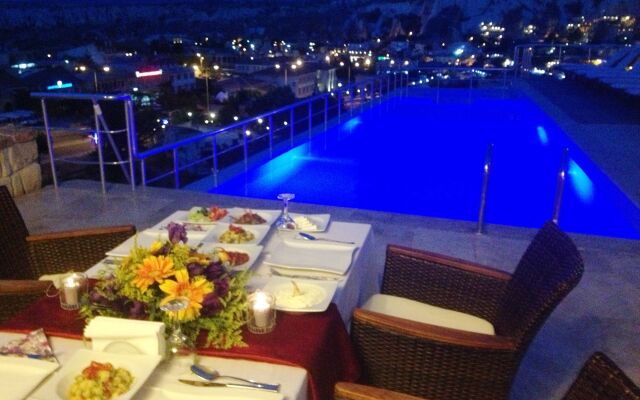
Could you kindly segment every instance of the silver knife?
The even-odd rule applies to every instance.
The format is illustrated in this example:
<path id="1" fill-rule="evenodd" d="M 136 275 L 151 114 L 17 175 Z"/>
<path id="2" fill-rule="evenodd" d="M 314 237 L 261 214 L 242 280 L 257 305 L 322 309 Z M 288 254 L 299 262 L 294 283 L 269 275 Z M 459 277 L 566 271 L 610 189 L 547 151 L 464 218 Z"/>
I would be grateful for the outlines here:
<path id="1" fill-rule="evenodd" d="M 179 379 L 179 382 L 190 385 L 200 387 L 221 387 L 236 388 L 249 389 L 262 390 L 274 392 L 279 392 L 280 388 L 279 384 L 246 384 L 227 383 L 217 382 L 207 382 L 199 380 Z"/>

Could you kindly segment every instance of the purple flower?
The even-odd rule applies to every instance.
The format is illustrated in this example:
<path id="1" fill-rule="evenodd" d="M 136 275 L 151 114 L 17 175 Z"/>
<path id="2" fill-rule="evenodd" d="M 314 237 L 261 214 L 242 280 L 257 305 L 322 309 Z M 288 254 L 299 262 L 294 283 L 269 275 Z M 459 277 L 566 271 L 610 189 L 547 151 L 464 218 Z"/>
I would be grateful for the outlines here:
<path id="1" fill-rule="evenodd" d="M 213 292 L 206 295 L 203 300 L 202 304 L 201 315 L 206 317 L 215 315 L 218 311 L 222 309 L 222 304 L 219 297 Z"/>
<path id="2" fill-rule="evenodd" d="M 167 227 L 168 231 L 169 240 L 172 244 L 176 244 L 180 242 L 187 243 L 187 233 L 186 229 L 183 225 L 178 223 L 170 222 Z"/>
<path id="3" fill-rule="evenodd" d="M 130 318 L 135 319 L 144 319 L 145 317 L 145 310 L 144 303 L 139 301 L 133 301 L 133 302 L 129 311 L 129 314 Z"/>
<path id="4" fill-rule="evenodd" d="M 220 263 L 217 263 L 211 262 L 205 271 L 206 278 L 210 281 L 214 281 L 218 279 L 226 272 L 224 268 Z"/>
<path id="5" fill-rule="evenodd" d="M 193 277 L 198 275 L 202 275 L 205 271 L 205 269 L 201 264 L 197 263 L 191 263 L 187 265 L 187 269 L 190 277 Z"/>
<path id="6" fill-rule="evenodd" d="M 229 291 L 229 281 L 226 279 L 219 279 L 214 282 L 214 292 L 218 297 L 222 297 L 226 296 Z"/>

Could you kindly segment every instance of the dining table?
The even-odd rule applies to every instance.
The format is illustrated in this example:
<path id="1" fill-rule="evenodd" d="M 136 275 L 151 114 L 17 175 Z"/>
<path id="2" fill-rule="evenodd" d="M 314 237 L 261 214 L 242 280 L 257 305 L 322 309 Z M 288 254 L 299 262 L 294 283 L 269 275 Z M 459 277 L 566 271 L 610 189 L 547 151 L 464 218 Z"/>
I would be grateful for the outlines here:
<path id="1" fill-rule="evenodd" d="M 135 396 L 141 399 L 199 399 L 217 393 L 221 398 L 300 399 L 317 400 L 331 398 L 333 386 L 338 380 L 355 381 L 361 376 L 358 359 L 351 345 L 348 333 L 352 310 L 362 304 L 371 295 L 379 291 L 383 269 L 370 259 L 374 240 L 371 225 L 331 220 L 322 232 L 312 233 L 317 238 L 353 242 L 354 246 L 351 263 L 341 275 L 312 273 L 305 277 L 305 271 L 287 270 L 300 282 L 316 282 L 329 281 L 337 283 L 335 292 L 326 310 L 310 312 L 290 312 L 278 311 L 274 331 L 267 334 L 256 334 L 244 329 L 243 336 L 247 346 L 225 350 L 201 346 L 197 349 L 199 362 L 224 374 L 244 376 L 259 381 L 280 383 L 282 389 L 277 394 L 240 389 L 192 388 L 179 383 L 175 377 L 188 372 L 188 367 L 175 360 L 161 362 Z M 44 328 L 59 361 L 62 366 L 74 351 L 91 346 L 83 337 L 84 321 L 79 318 L 77 311 L 61 310 L 57 298 L 43 297 L 20 314 L 0 326 L 0 344 L 38 328 Z M 262 289 L 275 279 L 282 279 L 269 262 L 274 253 L 281 250 L 299 233 L 271 229 L 262 241 L 263 249 L 251 267 L 252 274 L 248 284 L 249 290 Z M 115 267 L 107 258 L 85 271 L 90 278 L 97 278 L 102 270 Z"/>

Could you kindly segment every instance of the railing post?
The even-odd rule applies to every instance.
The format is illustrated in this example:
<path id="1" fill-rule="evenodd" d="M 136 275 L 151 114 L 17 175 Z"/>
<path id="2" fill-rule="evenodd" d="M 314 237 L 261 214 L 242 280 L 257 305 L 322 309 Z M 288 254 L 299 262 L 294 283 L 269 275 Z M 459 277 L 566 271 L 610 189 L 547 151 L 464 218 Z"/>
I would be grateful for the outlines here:
<path id="1" fill-rule="evenodd" d="M 57 175 L 55 165 L 54 155 L 53 148 L 53 140 L 51 135 L 51 131 L 49 123 L 48 114 L 46 108 L 46 103 L 44 98 L 41 98 L 41 105 L 43 114 L 43 118 L 48 147 L 48 152 L 50 161 L 50 165 L 54 186 L 57 190 L 58 186 Z"/>
<path id="2" fill-rule="evenodd" d="M 562 201 L 563 193 L 566 180 L 568 161 L 569 148 L 565 148 L 562 155 L 559 169 L 557 177 L 556 192 L 554 202 L 553 210 L 552 219 L 554 223 L 558 224 L 560 212 Z"/>
<path id="3" fill-rule="evenodd" d="M 324 131 L 326 132 L 328 128 L 328 94 L 325 98 L 324 96 Z"/>
<path id="4" fill-rule="evenodd" d="M 436 100 L 436 104 L 439 104 L 440 90 L 440 75 L 442 74 L 436 74 L 437 80 Z"/>
<path id="5" fill-rule="evenodd" d="M 485 213 L 487 197 L 488 186 L 492 163 L 493 144 L 489 144 L 487 148 L 483 170 L 483 179 L 480 202 L 478 222 L 476 234 L 483 234 L 484 232 Z"/>
<path id="6" fill-rule="evenodd" d="M 470 75 L 469 84 L 468 102 L 469 103 L 471 103 L 472 92 L 473 88 L 473 74 Z"/>
<path id="7" fill-rule="evenodd" d="M 135 125 L 133 125 L 133 116 L 132 109 L 130 109 L 130 99 L 124 102 L 125 119 L 127 138 L 127 144 L 129 163 L 129 168 L 131 180 L 131 187 L 132 191 L 135 191 L 135 169 L 133 151 L 133 141 L 134 139 L 133 134 L 135 131 Z"/>
<path id="8" fill-rule="evenodd" d="M 98 103 L 94 100 L 92 101 L 93 105 L 94 118 L 96 133 L 99 164 L 99 168 L 101 183 L 102 193 L 105 194 L 106 192 L 106 181 L 104 167 L 104 163 L 102 145 L 102 137 L 100 127 L 100 122 L 99 117 L 101 113 L 101 110 Z"/>
<path id="9" fill-rule="evenodd" d="M 139 160 L 141 161 L 141 179 L 143 187 L 146 187 L 146 181 L 147 183 L 146 174 L 146 159 L 142 158 L 144 159 Z"/>
<path id="10" fill-rule="evenodd" d="M 173 148 L 172 153 L 173 160 L 174 174 L 174 178 L 175 188 L 178 189 L 180 188 L 179 164 L 178 150 L 177 148 Z"/>
<path id="11" fill-rule="evenodd" d="M 312 101 L 309 101 L 308 104 L 308 137 L 310 141 L 311 137 L 313 114 Z"/>
<path id="12" fill-rule="evenodd" d="M 294 108 L 293 106 L 290 110 L 290 146 L 293 147 L 294 143 L 294 125 L 295 127 L 294 120 Z"/>
<path id="13" fill-rule="evenodd" d="M 218 165 L 217 136 L 215 133 L 212 137 L 212 147 L 213 165 L 213 169 L 214 187 L 218 187 Z"/>
<path id="14" fill-rule="evenodd" d="M 272 158 L 273 156 L 273 114 L 269 115 L 268 127 L 269 131 L 269 157 Z"/>
<path id="15" fill-rule="evenodd" d="M 343 98 L 344 92 L 341 90 L 337 92 L 338 96 L 338 105 L 337 103 L 338 111 L 338 123 L 341 123 L 341 113 Z"/>
<path id="16" fill-rule="evenodd" d="M 248 129 L 248 127 L 246 124 L 242 126 L 243 146 L 244 159 L 245 171 L 246 173 L 248 170 L 248 137 L 247 133 Z"/>

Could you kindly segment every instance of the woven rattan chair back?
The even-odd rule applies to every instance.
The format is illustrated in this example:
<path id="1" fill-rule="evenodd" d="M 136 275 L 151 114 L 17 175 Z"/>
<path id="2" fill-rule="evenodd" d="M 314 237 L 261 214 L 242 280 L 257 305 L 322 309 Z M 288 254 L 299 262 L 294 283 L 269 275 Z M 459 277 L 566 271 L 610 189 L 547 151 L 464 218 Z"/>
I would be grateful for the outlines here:
<path id="1" fill-rule="evenodd" d="M 521 356 L 539 329 L 550 314 L 560 302 L 578 283 L 583 273 L 583 261 L 578 250 L 572 240 L 552 222 L 547 222 L 539 231 L 523 255 L 516 269 L 500 304 L 494 325 L 498 335 L 511 337 L 516 341 Z"/>
<path id="2" fill-rule="evenodd" d="M 27 251 L 26 238 L 29 234 L 25 223 L 7 187 L 5 186 L 0 186 L 0 279 L 20 279 L 30 275 Z"/>
<path id="3" fill-rule="evenodd" d="M 563 398 L 563 400 L 640 400 L 640 388 L 632 382 L 630 378 L 608 357 L 604 354 L 600 352 L 595 352 L 587 361 L 581 370 L 578 376 Z"/>

